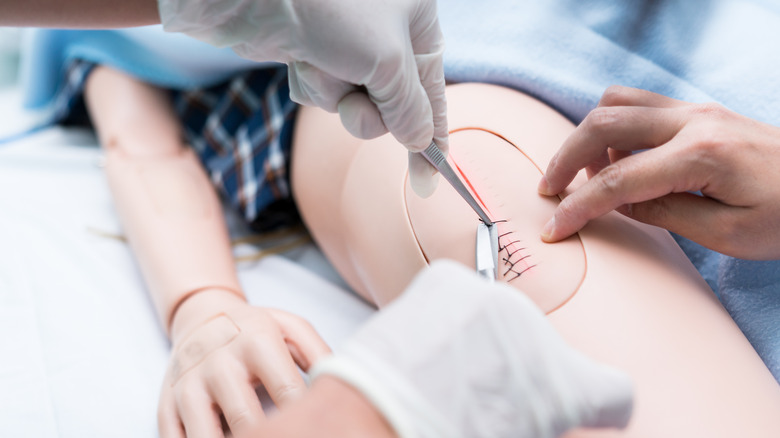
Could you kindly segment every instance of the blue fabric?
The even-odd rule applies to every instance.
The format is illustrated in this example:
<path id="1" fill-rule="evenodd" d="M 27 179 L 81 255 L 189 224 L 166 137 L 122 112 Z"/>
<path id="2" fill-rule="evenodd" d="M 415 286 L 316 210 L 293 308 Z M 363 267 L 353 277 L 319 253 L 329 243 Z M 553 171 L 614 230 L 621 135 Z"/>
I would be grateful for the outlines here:
<path id="1" fill-rule="evenodd" d="M 687 101 L 715 101 L 749 117 L 775 125 L 780 123 L 780 2 L 754 0 L 649 0 L 645 1 L 575 0 L 493 0 L 486 2 L 467 0 L 439 0 L 439 11 L 447 46 L 445 54 L 445 72 L 449 80 L 497 83 L 519 89 L 537 97 L 554 107 L 575 122 L 579 122 L 597 103 L 605 88 L 612 84 L 639 87 Z M 759 353 L 776 378 L 780 382 L 780 261 L 760 262 L 739 260 L 718 254 L 678 237 L 678 241 Z"/>
<path id="2" fill-rule="evenodd" d="M 22 65 L 22 75 L 25 107 L 39 109 L 51 105 L 61 86 L 63 73 L 72 60 L 77 59 L 110 66 L 129 73 L 142 80 L 166 88 L 177 89 L 210 86 L 227 80 L 239 72 L 265 66 L 272 63 L 258 63 L 240 58 L 229 49 L 218 49 L 182 35 L 162 32 L 160 25 L 132 29 L 96 31 L 82 31 L 47 29 L 35 30 L 27 35 Z"/>
<path id="3" fill-rule="evenodd" d="M 174 107 L 185 129 L 185 136 L 197 154 L 218 190 L 256 231 L 266 231 L 300 222 L 289 185 L 289 168 L 294 121 L 297 105 L 290 100 L 286 67 L 257 69 L 238 75 L 229 81 L 212 87 L 191 89 L 174 93 Z"/>

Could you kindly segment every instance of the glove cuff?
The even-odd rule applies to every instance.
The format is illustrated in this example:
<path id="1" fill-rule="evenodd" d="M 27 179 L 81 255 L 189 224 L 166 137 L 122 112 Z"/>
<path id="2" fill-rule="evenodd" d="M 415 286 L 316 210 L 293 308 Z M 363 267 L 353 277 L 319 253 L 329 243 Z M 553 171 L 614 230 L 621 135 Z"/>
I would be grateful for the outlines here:
<path id="1" fill-rule="evenodd" d="M 313 378 L 323 375 L 329 375 L 344 381 L 362 394 L 383 416 L 400 438 L 457 438 L 461 435 L 405 378 L 368 351 L 347 347 L 338 355 L 333 355 L 316 363 L 310 373 Z"/>

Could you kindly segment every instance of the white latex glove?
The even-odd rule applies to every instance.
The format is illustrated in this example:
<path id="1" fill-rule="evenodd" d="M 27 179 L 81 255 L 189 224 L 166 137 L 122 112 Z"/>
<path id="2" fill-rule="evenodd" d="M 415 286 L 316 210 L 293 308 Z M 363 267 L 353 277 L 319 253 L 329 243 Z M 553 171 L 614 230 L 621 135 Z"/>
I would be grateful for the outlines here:
<path id="1" fill-rule="evenodd" d="M 400 437 L 450 438 L 463 437 L 518 437 L 541 438 L 556 437 L 574 427 L 626 427 L 632 408 L 632 384 L 622 372 L 593 361 L 566 345 L 539 309 L 525 296 L 503 284 L 489 284 L 464 267 L 453 262 L 440 261 L 419 275 L 403 295 L 372 319 L 339 352 L 314 366 L 313 375 L 329 374 L 344 380 L 365 395 L 388 420 Z"/>
<path id="2" fill-rule="evenodd" d="M 334 0 L 159 0 L 160 17 L 165 30 L 184 33 L 215 45 L 232 47 L 240 56 L 259 61 L 277 61 L 289 64 L 291 97 L 300 104 L 315 105 L 331 112 L 339 111 L 344 127 L 359 138 L 374 138 L 389 131 L 412 152 L 420 152 L 434 139 L 443 151 L 448 151 L 444 73 L 442 64 L 443 40 L 437 17 L 436 0 L 396 0 L 390 1 Z M 410 154 L 410 175 L 413 189 L 422 196 L 428 196 L 436 186 L 435 171 L 419 154 Z"/>

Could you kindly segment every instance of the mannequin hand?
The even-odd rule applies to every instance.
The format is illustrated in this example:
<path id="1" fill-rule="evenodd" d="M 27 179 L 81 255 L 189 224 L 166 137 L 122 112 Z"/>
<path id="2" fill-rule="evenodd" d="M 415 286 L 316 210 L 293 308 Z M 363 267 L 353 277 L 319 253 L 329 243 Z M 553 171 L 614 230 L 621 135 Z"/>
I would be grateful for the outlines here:
<path id="1" fill-rule="evenodd" d="M 625 427 L 632 408 L 632 385 L 624 373 L 593 361 L 566 345 L 534 303 L 508 285 L 487 283 L 465 267 L 449 261 L 437 261 L 419 275 L 403 295 L 375 316 L 334 356 L 317 363 L 314 375 L 329 374 L 348 382 L 366 396 L 386 417 L 400 437 L 414 436 L 428 438 L 528 437 L 543 438 L 555 437 L 574 427 Z"/>
<path id="2" fill-rule="evenodd" d="M 605 92 L 597 109 L 593 110 L 567 140 L 551 161 L 540 187 L 540 193 L 548 195 L 558 194 L 569 184 L 580 169 L 588 167 L 589 181 L 562 201 L 554 215 L 554 228 L 543 231 L 543 238 L 548 241 L 560 240 L 579 230 L 590 220 L 617 208 L 622 213 L 643 222 L 663 227 L 719 252 L 742 258 L 771 259 L 780 257 L 780 129 L 739 115 L 715 104 L 691 104 L 642 90 L 620 87 L 612 87 Z M 642 153 L 631 155 L 631 151 L 652 148 Z M 703 196 L 690 193 L 700 191 Z"/>
<path id="3" fill-rule="evenodd" d="M 318 106 L 332 112 L 338 111 L 346 128 L 358 138 L 372 138 L 389 131 L 412 152 L 421 152 L 433 138 L 444 152 L 448 149 L 442 56 L 444 45 L 438 21 L 435 0 L 399 0 L 379 2 L 359 0 L 223 0 L 219 2 L 172 0 L 159 0 L 161 19 L 166 30 L 183 32 L 212 44 L 232 47 L 240 55 L 253 60 L 286 62 L 290 68 L 291 97 L 299 103 Z M 422 157 L 414 155 L 412 169 L 412 186 L 427 195 L 435 187 L 432 169 Z"/>
<path id="4" fill-rule="evenodd" d="M 283 311 L 253 307 L 231 292 L 215 289 L 210 289 L 196 293 L 183 302 L 175 314 L 172 329 L 173 353 L 163 385 L 158 412 L 161 438 L 186 437 L 224 437 L 219 414 L 223 416 L 234 437 L 238 438 L 249 435 L 258 428 L 264 419 L 263 411 L 254 388 L 258 383 L 264 386 L 274 402 L 280 406 L 297 397 L 305 390 L 305 384 L 295 364 L 305 370 L 318 358 L 329 353 L 329 349 L 308 323 L 297 317 Z"/>

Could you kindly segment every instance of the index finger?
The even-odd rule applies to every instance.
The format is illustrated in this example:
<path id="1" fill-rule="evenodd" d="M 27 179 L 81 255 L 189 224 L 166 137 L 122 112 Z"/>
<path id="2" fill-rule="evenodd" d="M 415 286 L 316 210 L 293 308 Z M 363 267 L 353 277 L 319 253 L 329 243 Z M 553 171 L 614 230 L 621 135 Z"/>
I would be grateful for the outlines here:
<path id="1" fill-rule="evenodd" d="M 558 194 L 569 185 L 579 171 L 595 162 L 610 149 L 630 151 L 652 148 L 668 142 L 679 132 L 683 125 L 683 114 L 675 109 L 664 108 L 630 107 L 601 107 L 594 109 L 566 140 L 551 160 L 539 187 L 539 193 L 549 196 Z"/>
<path id="2" fill-rule="evenodd" d="M 578 231 L 590 221 L 626 204 L 636 203 L 658 198 L 671 193 L 679 193 L 691 190 L 699 190 L 705 182 L 698 177 L 695 164 L 690 162 L 692 158 L 673 145 L 669 147 L 658 148 L 628 157 L 605 168 L 560 203 L 551 220 L 542 232 L 542 240 L 549 242 L 559 241 Z"/>

